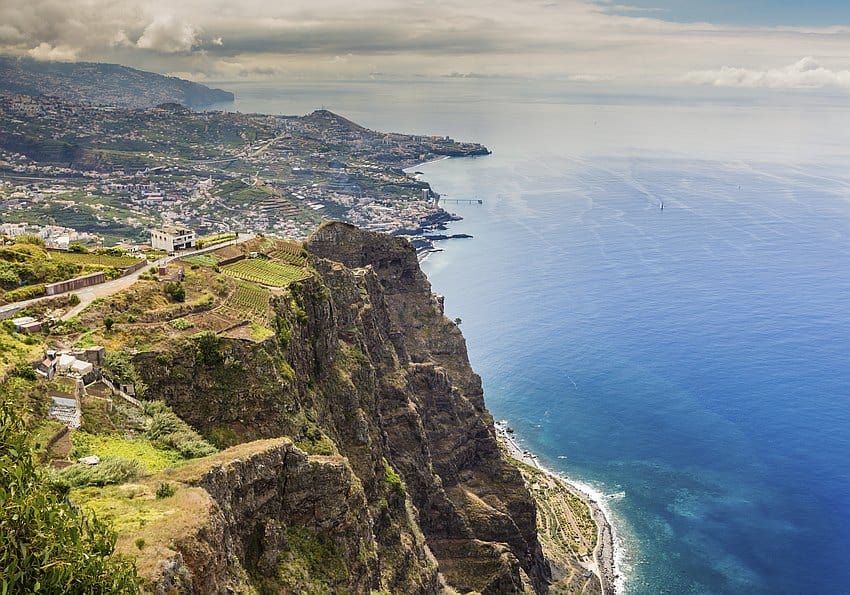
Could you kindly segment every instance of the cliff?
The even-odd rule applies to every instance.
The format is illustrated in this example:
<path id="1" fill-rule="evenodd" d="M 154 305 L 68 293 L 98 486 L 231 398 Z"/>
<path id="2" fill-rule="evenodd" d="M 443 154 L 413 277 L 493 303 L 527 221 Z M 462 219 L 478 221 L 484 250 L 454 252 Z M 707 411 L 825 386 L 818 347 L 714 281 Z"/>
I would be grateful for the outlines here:
<path id="1" fill-rule="evenodd" d="M 147 398 L 162 398 L 185 420 L 227 451 L 148 481 L 142 492 L 150 494 L 157 482 L 168 481 L 178 488 L 174 496 L 156 501 L 158 507 L 175 508 L 136 529 L 122 531 L 122 548 L 139 556 L 140 567 L 161 593 L 173 588 L 193 593 L 251 592 L 430 593 L 445 591 L 493 593 L 546 592 L 550 573 L 536 534 L 536 510 L 517 469 L 506 462 L 497 445 L 492 419 L 485 407 L 480 379 L 471 369 L 460 330 L 444 316 L 409 242 L 333 222 L 322 227 L 304 244 L 315 274 L 273 297 L 275 335 L 260 342 L 220 337 L 213 342 L 179 341 L 169 348 L 137 354 L 134 363 L 149 387 Z M 140 538 L 148 543 L 140 553 L 129 546 Z"/>

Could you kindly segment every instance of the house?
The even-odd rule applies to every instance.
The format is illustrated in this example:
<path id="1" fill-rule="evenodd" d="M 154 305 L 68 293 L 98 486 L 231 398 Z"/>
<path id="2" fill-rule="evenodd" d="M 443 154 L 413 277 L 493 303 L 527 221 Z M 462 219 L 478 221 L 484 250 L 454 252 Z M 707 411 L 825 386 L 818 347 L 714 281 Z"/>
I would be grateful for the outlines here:
<path id="1" fill-rule="evenodd" d="M 163 250 L 169 253 L 193 247 L 196 239 L 196 233 L 185 226 L 167 225 L 161 228 L 151 230 L 151 245 L 154 249 Z"/>
<path id="2" fill-rule="evenodd" d="M 15 327 L 16 331 L 24 333 L 32 333 L 41 332 L 42 328 L 42 324 L 36 319 L 30 316 L 14 318 L 12 321 Z"/>

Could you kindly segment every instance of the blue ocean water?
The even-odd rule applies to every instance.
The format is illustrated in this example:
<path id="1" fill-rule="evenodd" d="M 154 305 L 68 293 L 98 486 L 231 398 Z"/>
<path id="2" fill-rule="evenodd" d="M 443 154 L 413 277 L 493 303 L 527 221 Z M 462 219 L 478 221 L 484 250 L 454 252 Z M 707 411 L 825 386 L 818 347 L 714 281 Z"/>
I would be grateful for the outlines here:
<path id="1" fill-rule="evenodd" d="M 841 593 L 850 590 L 850 474 L 850 267 L 850 212 L 847 180 L 826 179 L 828 172 L 647 157 L 576 161 L 560 157 L 507 165 L 496 159 L 444 162 L 421 168 L 436 187 L 449 195 L 483 197 L 483 207 L 456 206 L 465 219 L 451 230 L 474 234 L 475 240 L 446 242 L 444 253 L 429 257 L 424 266 L 436 289 L 447 296 L 447 314 L 461 317 L 473 364 L 484 379 L 487 405 L 498 419 L 506 419 L 549 466 L 592 485 L 605 494 L 628 555 L 624 567 L 630 593 Z"/>
<path id="2" fill-rule="evenodd" d="M 625 554 L 622 567 L 628 593 L 850 593 L 850 151 L 850 117 L 841 103 L 782 96 L 700 98 L 608 95 L 596 98 L 570 89 L 531 88 L 500 83 L 453 82 L 447 85 L 331 85 L 294 90 L 246 89 L 242 108 L 298 114 L 323 104 L 375 129 L 444 134 L 485 143 L 495 152 L 489 157 L 436 162 L 416 167 L 444 198 L 481 198 L 483 205 L 445 204 L 465 218 L 450 229 L 476 236 L 471 240 L 448 240 L 423 263 L 436 291 L 445 294 L 447 314 L 461 319 L 473 365 L 484 381 L 486 403 L 497 419 L 507 419 L 520 437 L 550 467 L 590 485 L 604 495 Z"/>

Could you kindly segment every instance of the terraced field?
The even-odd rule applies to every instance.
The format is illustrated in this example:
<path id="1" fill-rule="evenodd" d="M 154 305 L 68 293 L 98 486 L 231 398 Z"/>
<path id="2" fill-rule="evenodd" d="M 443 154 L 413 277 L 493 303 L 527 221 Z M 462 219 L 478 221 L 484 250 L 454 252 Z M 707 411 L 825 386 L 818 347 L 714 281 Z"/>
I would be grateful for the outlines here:
<path id="1" fill-rule="evenodd" d="M 291 283 L 310 276 L 304 268 L 290 264 L 260 259 L 246 259 L 223 267 L 222 272 L 238 279 L 272 287 L 286 287 Z"/>
<path id="2" fill-rule="evenodd" d="M 61 251 L 49 251 L 50 257 L 54 261 L 67 262 L 83 265 L 87 265 L 106 266 L 121 269 L 130 267 L 140 262 L 137 258 L 129 256 L 114 256 L 102 254 L 65 252 Z"/>
<path id="3" fill-rule="evenodd" d="M 224 312 L 241 320 L 249 320 L 263 324 L 267 323 L 269 315 L 269 301 L 271 293 L 267 288 L 248 282 L 239 282 L 235 291 L 221 307 Z"/>

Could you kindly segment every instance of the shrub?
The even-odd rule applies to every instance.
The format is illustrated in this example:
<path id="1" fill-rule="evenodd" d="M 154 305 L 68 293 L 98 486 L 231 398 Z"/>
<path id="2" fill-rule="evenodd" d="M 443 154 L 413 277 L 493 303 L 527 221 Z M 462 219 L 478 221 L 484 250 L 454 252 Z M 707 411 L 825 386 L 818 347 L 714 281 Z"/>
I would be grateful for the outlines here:
<path id="1" fill-rule="evenodd" d="M 193 327 L 195 325 L 189 321 L 184 318 L 177 318 L 169 322 L 169 325 L 173 328 L 177 330 L 185 330 Z"/>
<path id="2" fill-rule="evenodd" d="M 163 290 L 166 296 L 171 300 L 175 302 L 184 302 L 186 295 L 185 289 L 182 283 L 178 282 L 167 282 L 165 285 Z"/>
<path id="3" fill-rule="evenodd" d="M 82 301 L 81 300 L 78 294 L 74 293 L 73 293 L 69 295 L 68 300 L 69 305 L 74 306 L 78 305 Z"/>
<path id="4" fill-rule="evenodd" d="M 168 482 L 161 482 L 158 486 L 156 492 L 156 498 L 159 499 L 166 498 L 175 495 L 175 488 Z"/>
<path id="5" fill-rule="evenodd" d="M 210 367 L 219 365 L 224 362 L 224 357 L 220 350 L 220 338 L 213 332 L 203 332 L 195 336 L 196 355 L 195 359 L 197 364 L 208 366 Z"/>
<path id="6" fill-rule="evenodd" d="M 77 242 L 71 242 L 68 247 L 68 252 L 75 253 L 79 253 L 84 254 L 89 253 L 89 250 L 83 245 Z"/>
<path id="7" fill-rule="evenodd" d="M 115 382 L 133 384 L 137 396 L 143 396 L 147 389 L 147 385 L 144 383 L 127 353 L 123 351 L 110 351 L 105 354 L 103 365 L 103 369 L 107 372 L 107 376 Z"/>
<path id="8" fill-rule="evenodd" d="M 36 380 L 38 376 L 37 375 L 34 368 L 26 363 L 21 363 L 14 366 L 8 373 L 11 376 L 22 378 L 28 380 Z"/>
<path id="9" fill-rule="evenodd" d="M 163 401 L 153 401 L 145 403 L 145 413 L 153 418 L 146 433 L 149 438 L 161 447 L 169 448 L 175 450 L 184 458 L 197 458 L 212 454 L 218 450 L 203 438 L 185 422 L 181 419 Z"/>
<path id="10" fill-rule="evenodd" d="M 110 317 L 106 317 L 104 320 L 104 325 L 106 330 L 109 331 L 111 330 L 113 326 L 115 321 Z"/>
<path id="11" fill-rule="evenodd" d="M 134 543 L 139 550 L 143 549 L 146 543 L 146 542 L 144 538 L 137 538 Z"/>
<path id="12" fill-rule="evenodd" d="M 3 537 L 0 553 L 0 583 L 5 593 L 111 593 L 124 594 L 140 592 L 141 582 L 131 561 L 113 555 L 116 538 L 114 532 L 107 525 L 70 504 L 66 497 L 67 487 L 51 481 L 45 472 L 35 464 L 36 457 L 27 443 L 23 422 L 14 412 L 10 405 L 5 404 L 0 409 L 0 532 Z"/>
<path id="13" fill-rule="evenodd" d="M 123 483 L 138 476 L 142 470 L 141 465 L 136 461 L 114 457 L 104 457 L 97 465 L 76 464 L 64 469 L 59 473 L 59 477 L 72 487 L 96 486 L 101 487 L 107 485 Z"/>

